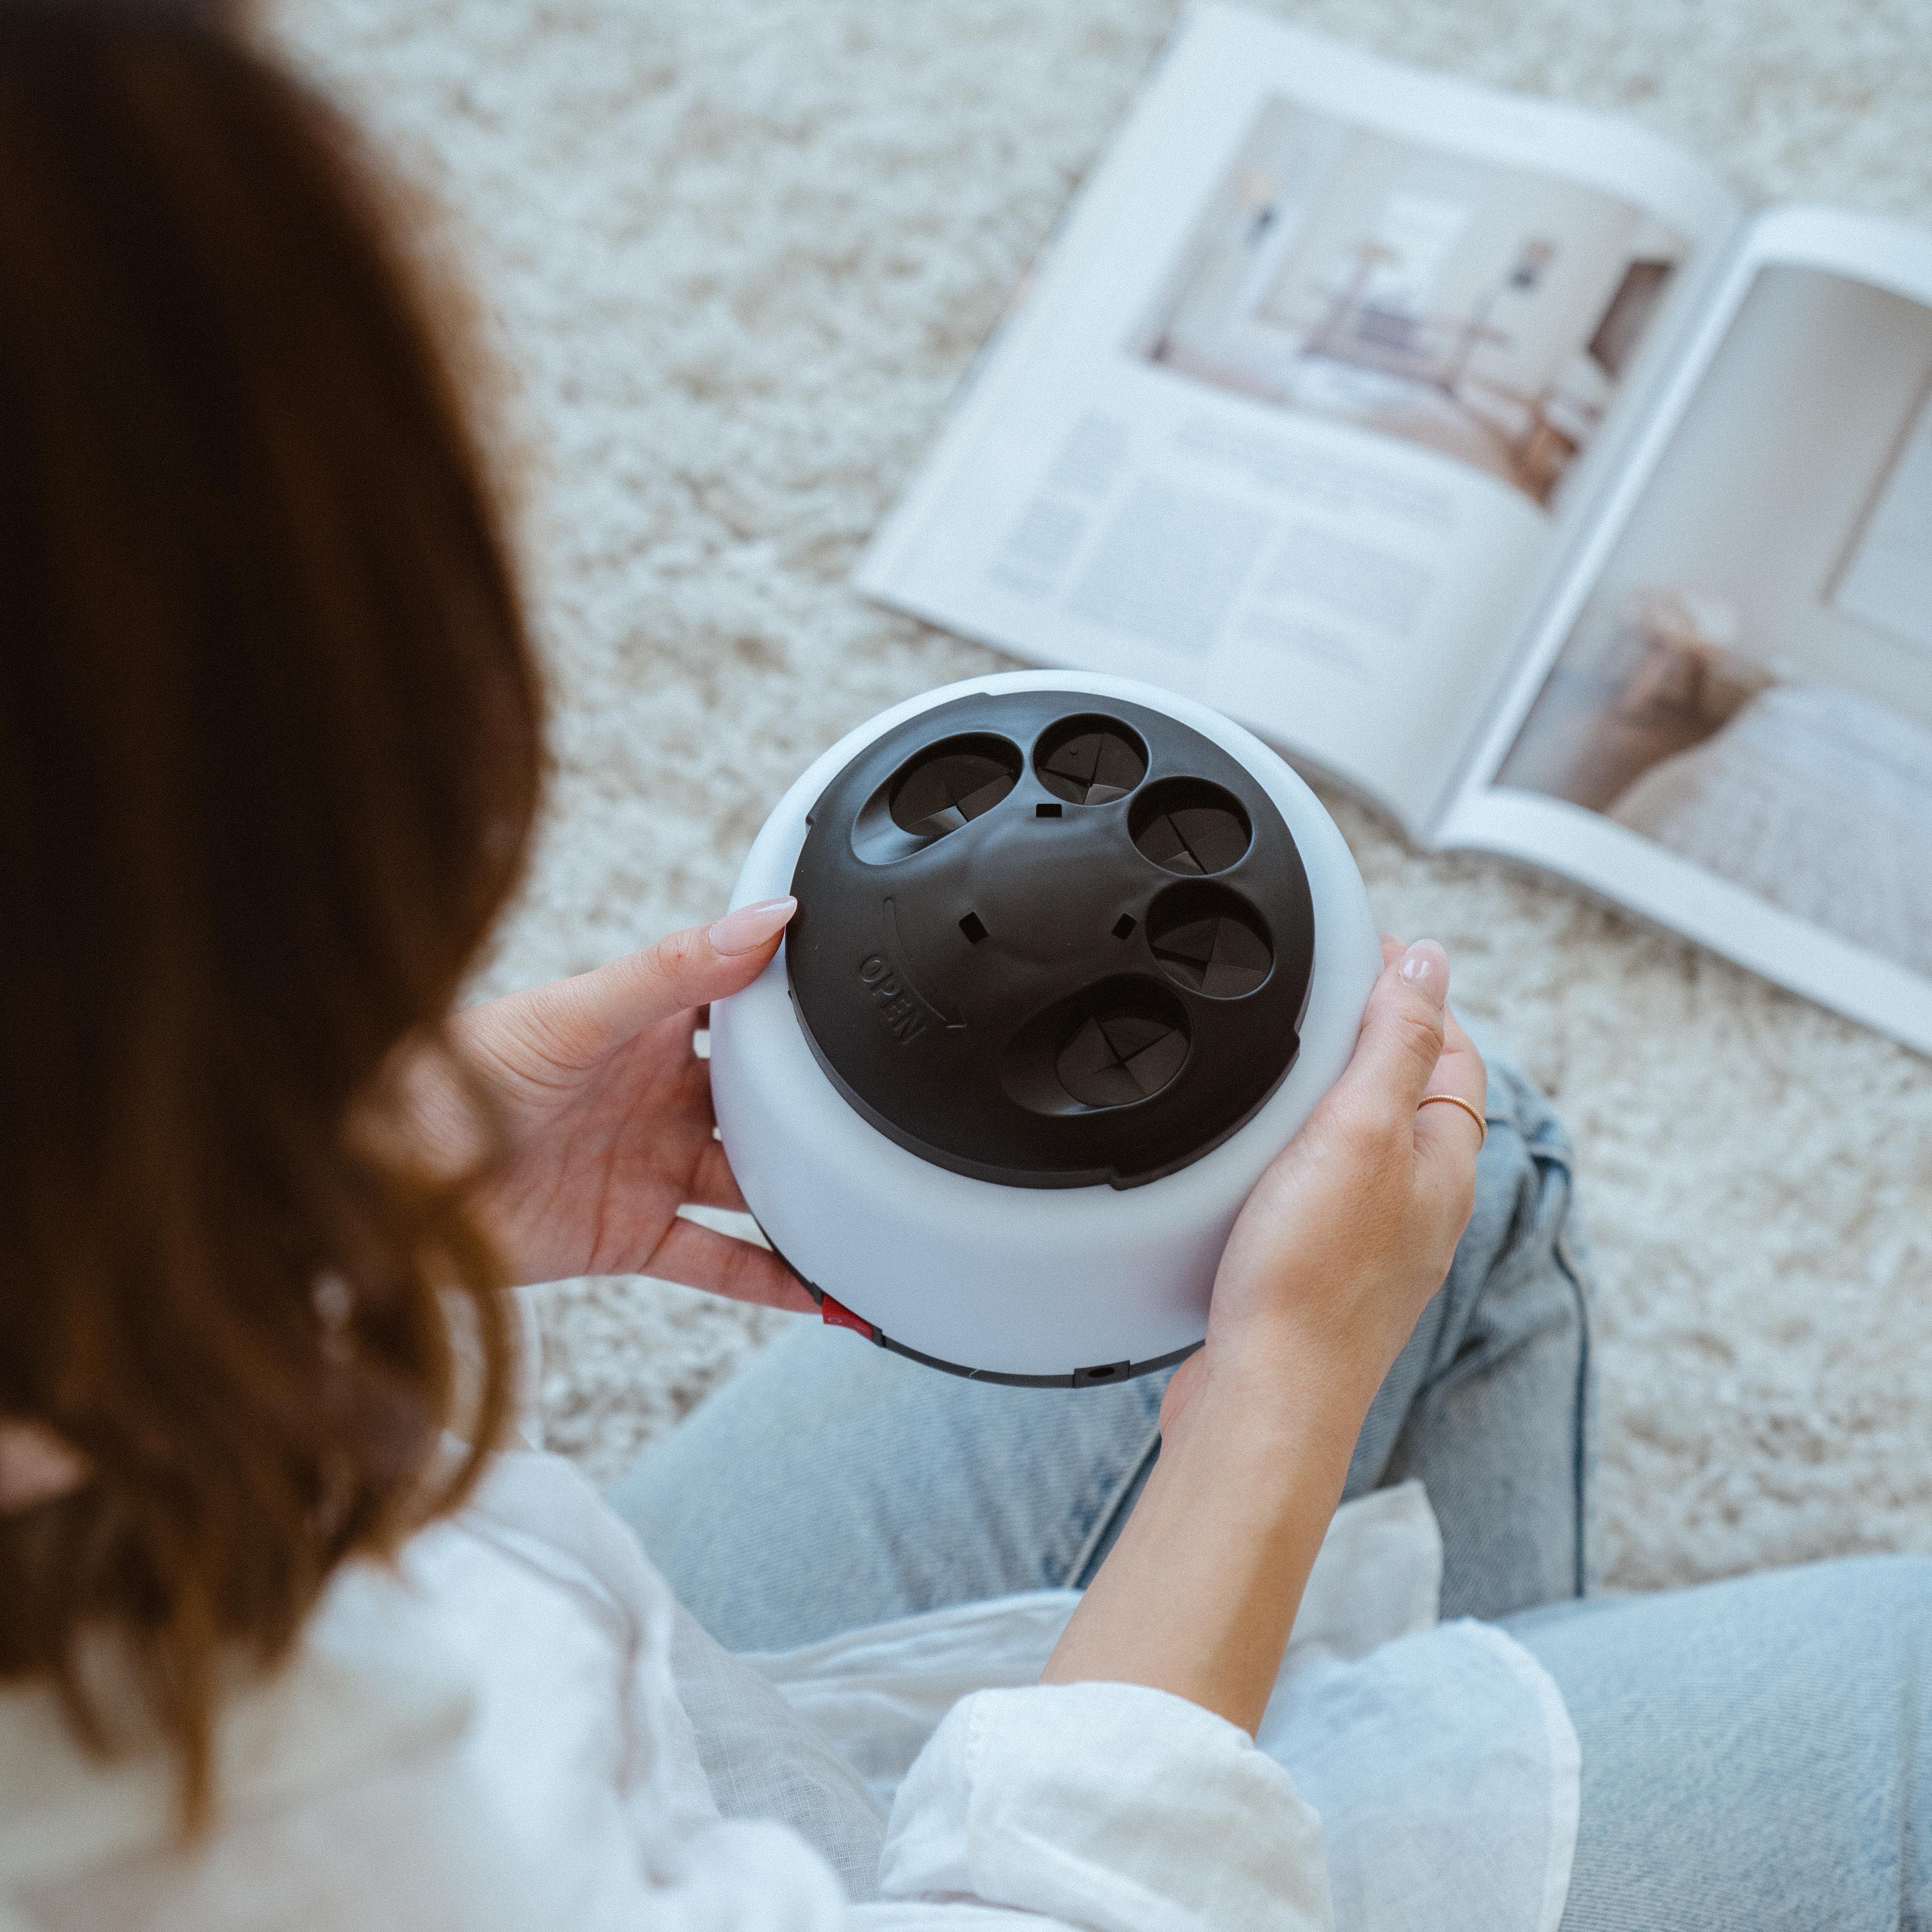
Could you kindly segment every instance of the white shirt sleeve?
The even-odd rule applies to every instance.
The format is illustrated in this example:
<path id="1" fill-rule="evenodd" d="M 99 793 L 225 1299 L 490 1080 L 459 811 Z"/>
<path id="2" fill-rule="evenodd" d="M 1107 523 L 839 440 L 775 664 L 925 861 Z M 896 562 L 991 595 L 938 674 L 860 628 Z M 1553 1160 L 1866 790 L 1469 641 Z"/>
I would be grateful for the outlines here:
<path id="1" fill-rule="evenodd" d="M 886 1898 L 964 1897 L 1065 1918 L 1102 1932 L 1179 1932 L 1259 1924 L 1307 1932 L 1332 1923 L 1319 1818 L 1298 1796 L 1288 1777 L 1232 1724 L 1171 1694 L 1129 1684 L 1093 1683 L 976 1693 L 954 1707 L 913 1767 L 892 1808 L 880 1873 Z"/>

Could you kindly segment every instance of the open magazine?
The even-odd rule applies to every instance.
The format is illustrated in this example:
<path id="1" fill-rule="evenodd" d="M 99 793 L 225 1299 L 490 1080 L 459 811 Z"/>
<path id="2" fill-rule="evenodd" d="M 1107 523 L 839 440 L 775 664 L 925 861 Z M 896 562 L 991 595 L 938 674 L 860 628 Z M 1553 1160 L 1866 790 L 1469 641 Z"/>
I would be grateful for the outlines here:
<path id="1" fill-rule="evenodd" d="M 1384 806 L 1420 844 L 1494 850 L 1557 871 L 1834 1008 L 1932 1052 L 1932 237 L 1814 206 L 1751 213 L 1698 160 L 1631 124 L 1406 70 L 1244 12 L 1211 6 L 1192 16 L 982 357 L 929 463 L 862 564 L 861 587 L 890 604 L 1035 661 L 1133 674 L 1201 697 Z"/>

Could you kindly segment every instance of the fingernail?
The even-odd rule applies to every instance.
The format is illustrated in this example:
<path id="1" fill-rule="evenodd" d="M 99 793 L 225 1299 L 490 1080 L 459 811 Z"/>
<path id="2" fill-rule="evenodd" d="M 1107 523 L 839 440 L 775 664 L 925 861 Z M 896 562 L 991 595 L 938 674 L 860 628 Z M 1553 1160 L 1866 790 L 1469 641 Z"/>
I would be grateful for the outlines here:
<path id="1" fill-rule="evenodd" d="M 727 956 L 748 952 L 762 946 L 778 933 L 794 914 L 798 903 L 794 896 L 786 896 L 754 902 L 732 911 L 710 927 L 707 936 L 715 952 Z"/>
<path id="2" fill-rule="evenodd" d="M 1438 1007 L 1445 1005 L 1450 970 L 1446 950 L 1436 941 L 1424 939 L 1410 946 L 1402 956 L 1397 968 L 1400 978 L 1424 994 Z"/>

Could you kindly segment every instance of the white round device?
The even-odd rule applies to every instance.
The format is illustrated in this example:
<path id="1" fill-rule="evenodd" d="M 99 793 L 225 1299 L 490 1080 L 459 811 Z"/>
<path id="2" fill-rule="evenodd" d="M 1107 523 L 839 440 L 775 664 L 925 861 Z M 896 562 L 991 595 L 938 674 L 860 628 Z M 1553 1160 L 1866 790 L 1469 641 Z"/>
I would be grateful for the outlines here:
<path id="1" fill-rule="evenodd" d="M 755 840 L 734 891 L 733 906 L 794 892 L 800 904 L 779 952 L 757 982 L 711 1010 L 711 1082 L 722 1141 L 749 1207 L 777 1251 L 821 1299 L 824 1316 L 932 1365 L 993 1381 L 1064 1386 L 1114 1382 L 1173 1363 L 1202 1340 L 1213 1276 L 1234 1219 L 1257 1179 L 1345 1066 L 1381 958 L 1361 878 L 1336 827 L 1306 785 L 1256 737 L 1205 706 L 1128 680 L 1060 672 L 976 678 L 887 710 L 826 751 L 784 795 Z"/>

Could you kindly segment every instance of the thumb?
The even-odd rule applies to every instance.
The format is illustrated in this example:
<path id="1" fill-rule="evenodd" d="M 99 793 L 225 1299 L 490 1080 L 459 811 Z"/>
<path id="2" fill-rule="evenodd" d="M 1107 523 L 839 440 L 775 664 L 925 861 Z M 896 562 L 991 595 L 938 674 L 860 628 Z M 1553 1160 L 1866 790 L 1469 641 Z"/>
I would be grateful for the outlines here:
<path id="1" fill-rule="evenodd" d="M 1418 941 L 1385 967 L 1370 996 L 1355 1052 L 1335 1090 L 1336 1106 L 1373 1127 L 1406 1126 L 1426 1088 L 1443 1052 L 1450 970 L 1447 953 L 1437 941 Z"/>
<path id="2" fill-rule="evenodd" d="M 797 908 L 796 899 L 788 896 L 742 906 L 707 927 L 693 927 L 673 933 L 650 946 L 546 990 L 557 998 L 560 1010 L 551 1016 L 554 1033 L 568 1038 L 567 1058 L 595 1059 L 667 1018 L 737 992 L 758 976 L 773 956 L 780 934 Z"/>

